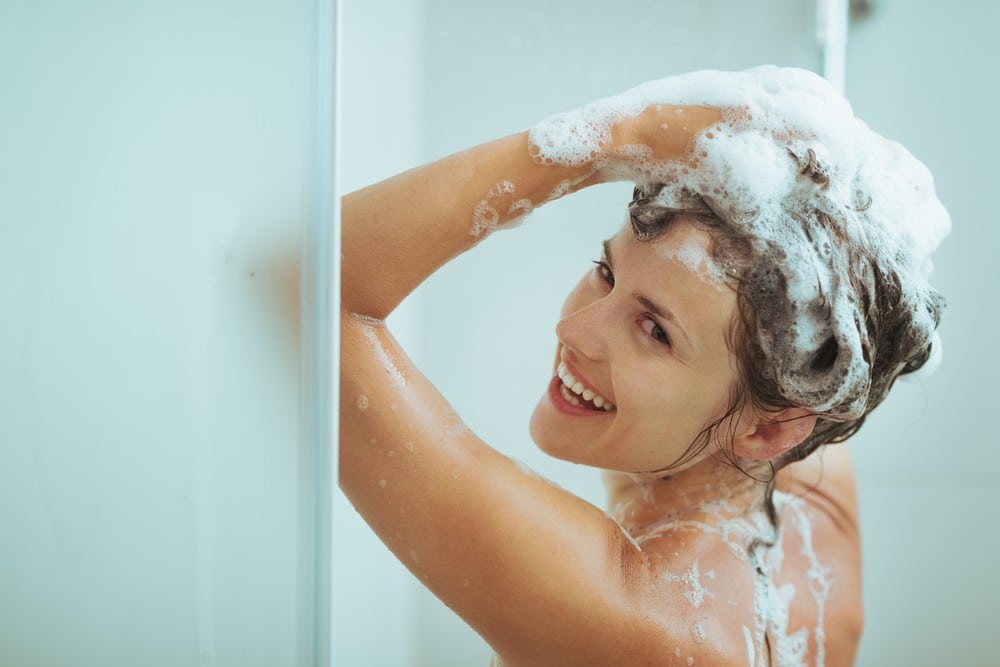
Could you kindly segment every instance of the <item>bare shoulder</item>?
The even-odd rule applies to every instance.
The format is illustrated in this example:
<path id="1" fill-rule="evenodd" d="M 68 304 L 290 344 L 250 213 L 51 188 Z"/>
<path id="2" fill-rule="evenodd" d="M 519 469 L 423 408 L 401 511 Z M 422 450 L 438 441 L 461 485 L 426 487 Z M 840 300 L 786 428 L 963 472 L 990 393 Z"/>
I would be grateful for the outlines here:
<path id="1" fill-rule="evenodd" d="M 764 667 L 817 665 L 836 666 L 853 664 L 859 632 L 856 604 L 859 589 L 857 560 L 841 550 L 839 542 L 829 540 L 832 519 L 800 498 L 782 493 L 777 497 L 781 529 L 776 542 L 756 541 L 760 536 L 775 536 L 766 517 L 735 518 L 722 522 L 691 520 L 667 522 L 633 541 L 624 537 L 621 550 L 622 596 L 615 605 L 617 613 L 594 609 L 593 614 L 612 620 L 591 636 L 576 636 L 581 645 L 591 643 L 590 661 L 577 664 L 691 667 L 699 665 Z M 538 665 L 523 656 L 508 655 L 496 665 L 523 667 Z"/>
<path id="2" fill-rule="evenodd" d="M 676 522 L 665 525 L 658 533 L 641 542 L 642 552 L 650 563 L 645 595 L 637 595 L 656 622 L 645 627 L 657 636 L 648 638 L 647 655 L 657 655 L 661 665 L 823 665 L 830 667 L 853 665 L 862 628 L 860 560 L 852 479 L 848 495 L 845 488 L 817 494 L 776 492 L 779 531 L 775 534 L 765 517 L 735 518 L 720 522 Z"/>
<path id="3" fill-rule="evenodd" d="M 780 476 L 776 504 L 781 530 L 780 548 L 783 561 L 775 576 L 776 585 L 797 591 L 789 607 L 789 625 L 791 630 L 813 627 L 818 629 L 811 643 L 810 653 L 819 658 L 812 663 L 830 666 L 853 665 L 863 626 L 863 613 L 861 599 L 861 557 L 854 475 L 846 445 L 826 446 L 817 456 L 796 464 Z"/>
<path id="4" fill-rule="evenodd" d="M 643 656 L 651 664 L 689 667 L 695 665 L 754 665 L 754 639 L 757 634 L 755 609 L 761 592 L 757 574 L 746 555 L 744 537 L 754 532 L 757 527 L 746 524 L 720 527 L 697 521 L 686 521 L 665 526 L 664 530 L 641 541 L 642 552 L 648 563 L 649 576 L 644 589 L 635 596 L 647 620 Z"/>

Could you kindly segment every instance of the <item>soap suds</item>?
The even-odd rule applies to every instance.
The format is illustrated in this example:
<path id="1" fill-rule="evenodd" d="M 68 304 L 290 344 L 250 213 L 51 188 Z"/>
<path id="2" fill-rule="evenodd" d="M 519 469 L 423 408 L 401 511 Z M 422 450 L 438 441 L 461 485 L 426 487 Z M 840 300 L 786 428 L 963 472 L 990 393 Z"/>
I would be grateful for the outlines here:
<path id="1" fill-rule="evenodd" d="M 822 79 L 808 71 L 766 66 L 742 72 L 703 71 L 652 82 L 544 121 L 530 131 L 533 158 L 541 164 L 591 167 L 606 179 L 635 180 L 641 201 L 632 204 L 635 215 L 676 208 L 695 199 L 715 217 L 740 230 L 751 242 L 754 255 L 744 282 L 755 292 L 759 342 L 771 364 L 784 398 L 838 420 L 856 419 L 865 413 L 872 387 L 872 345 L 865 322 L 866 294 L 859 295 L 852 282 L 871 287 L 893 275 L 901 286 L 898 307 L 910 320 L 900 339 L 901 367 L 922 360 L 933 337 L 942 300 L 927 282 L 932 265 L 929 257 L 950 229 L 950 218 L 935 195 L 932 177 L 926 167 L 897 143 L 884 139 L 854 116 L 850 104 Z M 615 124 L 662 103 L 715 107 L 723 120 L 694 138 L 690 160 L 657 161 L 648 146 L 624 146 L 607 152 Z M 863 247 L 872 256 L 871 264 L 855 250 Z M 683 113 L 667 127 L 683 122 Z"/>
<path id="2" fill-rule="evenodd" d="M 511 201 L 516 189 L 513 183 L 507 180 L 503 180 L 492 186 L 487 193 L 484 199 L 474 206 L 472 224 L 468 234 L 474 237 L 487 236 L 499 227 L 512 227 L 517 225 L 521 219 L 532 211 L 534 207 L 530 199 L 522 198 Z M 506 211 L 502 218 L 500 210 Z"/>
<path id="3" fill-rule="evenodd" d="M 673 261 L 683 266 L 703 282 L 720 292 L 727 286 L 727 276 L 725 271 L 710 255 L 707 250 L 691 240 L 690 241 L 679 247 L 666 244 L 659 244 L 655 247 L 662 258 Z"/>
<path id="4" fill-rule="evenodd" d="M 664 573 L 664 580 L 670 583 L 680 582 L 684 587 L 683 596 L 696 608 L 700 607 L 704 601 L 706 595 L 713 597 L 715 596 L 701 584 L 698 560 L 696 558 L 689 569 L 682 574 L 678 575 L 671 573 Z M 710 578 L 714 578 L 714 572 L 709 571 L 705 574 Z"/>
<path id="5" fill-rule="evenodd" d="M 394 385 L 400 389 L 405 388 L 407 384 L 405 377 L 397 368 L 391 356 L 379 338 L 379 333 L 385 330 L 384 323 L 378 320 L 356 317 L 363 325 L 361 331 L 373 349 L 379 357 L 381 365 L 393 381 Z M 397 412 L 398 408 L 393 404 L 390 411 Z M 367 408 L 367 397 L 364 402 Z"/>
<path id="6" fill-rule="evenodd" d="M 791 584 L 777 585 L 776 578 L 780 575 L 785 558 L 782 540 L 764 511 L 758 510 L 748 514 L 730 513 L 725 503 L 713 502 L 702 507 L 703 515 L 717 517 L 710 522 L 706 520 L 667 517 L 644 531 L 640 543 L 665 535 L 687 531 L 717 535 L 729 548 L 732 554 L 747 564 L 754 573 L 753 628 L 743 627 L 750 667 L 771 667 L 767 655 L 772 654 L 777 667 L 805 667 L 810 634 L 816 645 L 813 667 L 823 667 L 825 656 L 825 608 L 832 582 L 831 570 L 819 561 L 813 543 L 811 525 L 803 499 L 777 491 L 774 495 L 775 508 L 787 519 L 782 522 L 783 530 L 795 529 L 802 543 L 801 554 L 806 557 L 809 593 L 817 607 L 817 622 L 814 628 L 803 627 L 789 633 L 790 608 L 797 592 Z M 683 575 L 665 574 L 667 583 L 681 582 L 685 584 L 684 596 L 691 604 L 709 594 L 700 583 L 701 576 L 696 563 Z M 691 626 L 692 640 L 704 639 L 704 630 L 698 623 Z M 762 545 L 751 549 L 752 544 Z"/>

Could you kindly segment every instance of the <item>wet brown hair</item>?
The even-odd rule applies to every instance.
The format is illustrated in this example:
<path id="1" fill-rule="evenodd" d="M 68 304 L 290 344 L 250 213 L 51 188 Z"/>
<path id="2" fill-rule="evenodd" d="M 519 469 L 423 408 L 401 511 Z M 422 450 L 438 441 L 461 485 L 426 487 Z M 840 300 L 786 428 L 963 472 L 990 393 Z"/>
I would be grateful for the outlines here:
<path id="1" fill-rule="evenodd" d="M 739 220 L 729 219 L 714 208 L 710 199 L 693 192 L 670 193 L 670 197 L 659 197 L 664 183 L 637 186 L 628 210 L 632 232 L 639 241 L 654 241 L 678 220 L 684 220 L 711 234 L 711 257 L 723 269 L 729 285 L 737 292 L 737 314 L 727 340 L 737 359 L 740 377 L 730 393 L 729 409 L 698 436 L 682 457 L 663 472 L 685 463 L 707 447 L 727 420 L 747 408 L 763 413 L 794 407 L 812 409 L 817 417 L 815 428 L 805 440 L 772 462 L 772 474 L 767 481 L 767 506 L 773 520 L 773 473 L 791 462 L 803 459 L 823 445 L 845 441 L 860 429 L 868 414 L 883 401 L 897 377 L 921 368 L 930 356 L 932 341 L 921 327 L 896 264 L 839 234 L 836 207 L 823 199 L 829 182 L 827 169 L 817 161 L 815 152 L 809 148 L 804 156 L 789 155 L 800 165 L 799 180 L 811 190 L 811 201 L 821 202 L 803 212 L 783 211 L 809 238 L 810 230 L 820 228 L 843 247 L 836 249 L 847 270 L 846 278 L 863 320 L 855 323 L 864 335 L 863 355 L 868 374 L 863 414 L 847 418 L 833 410 L 824 411 L 789 399 L 782 391 L 778 359 L 770 358 L 761 342 L 761 335 L 782 336 L 782 329 L 795 323 L 774 318 L 774 299 L 788 299 L 782 292 L 786 287 L 773 254 L 757 251 L 751 225 L 746 224 L 756 213 Z M 832 373 L 839 354 L 837 339 L 829 337 L 812 352 L 806 367 L 798 372 L 820 375 Z M 944 297 L 931 289 L 918 305 L 929 313 L 936 327 L 944 307 Z M 860 194 L 852 209 L 859 213 L 871 206 L 871 199 Z M 784 319 L 796 317 L 794 307 L 783 312 Z M 731 464 L 741 467 L 734 453 L 728 452 Z M 808 304 L 822 312 L 825 303 Z"/>

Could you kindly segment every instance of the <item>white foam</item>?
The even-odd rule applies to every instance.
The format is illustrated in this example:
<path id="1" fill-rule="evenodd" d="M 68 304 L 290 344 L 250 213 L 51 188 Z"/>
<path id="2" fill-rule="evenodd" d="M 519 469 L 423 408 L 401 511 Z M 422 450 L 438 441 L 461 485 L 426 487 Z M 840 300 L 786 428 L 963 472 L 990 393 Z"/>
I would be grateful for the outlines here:
<path id="1" fill-rule="evenodd" d="M 363 324 L 361 331 L 371 346 L 373 351 L 379 356 L 381 364 L 393 381 L 394 385 L 399 389 L 405 388 L 407 384 L 405 377 L 396 366 L 391 356 L 379 337 L 385 328 L 382 321 L 367 317 L 355 316 Z M 361 407 L 361 400 L 359 397 L 359 409 L 367 409 L 368 400 L 365 396 L 364 407 Z M 391 411 L 396 413 L 398 409 L 396 405 L 391 405 Z"/>
<path id="2" fill-rule="evenodd" d="M 810 634 L 816 646 L 815 667 L 823 667 L 825 656 L 825 609 L 832 581 L 831 571 L 819 561 L 813 542 L 811 523 L 803 500 L 776 490 L 774 497 L 775 506 L 786 519 L 782 523 L 783 529 L 791 528 L 798 532 L 802 545 L 801 552 L 807 560 L 808 589 L 817 609 L 817 622 L 813 628 L 801 627 L 790 633 L 789 625 L 791 604 L 798 592 L 791 584 L 777 585 L 776 578 L 780 575 L 785 559 L 782 541 L 767 516 L 760 508 L 744 515 L 733 515 L 711 510 L 708 515 L 718 517 L 716 521 L 665 518 L 660 524 L 650 527 L 643 537 L 644 541 L 664 534 L 687 530 L 718 535 L 729 548 L 733 555 L 747 564 L 755 574 L 753 628 L 743 627 L 749 667 L 772 667 L 767 655 L 774 654 L 774 664 L 780 667 L 806 667 Z M 685 598 L 695 606 L 710 593 L 701 586 L 701 575 L 696 562 L 682 575 L 667 573 L 663 578 L 668 582 L 680 582 L 686 585 Z M 696 623 L 691 628 L 692 640 L 704 639 L 704 629 Z M 749 546 L 756 542 L 771 546 L 763 546 L 751 552 Z M 714 579 L 714 572 L 708 571 L 703 575 Z M 715 504 L 709 503 L 705 508 L 713 508 Z"/>
<path id="3" fill-rule="evenodd" d="M 699 608 L 702 604 L 706 595 L 713 597 L 715 596 L 701 584 L 698 560 L 696 558 L 689 569 L 682 574 L 678 575 L 671 573 L 665 573 L 663 577 L 665 581 L 672 583 L 678 582 L 684 585 L 683 595 L 694 608 Z M 706 573 L 710 578 L 714 578 L 714 573 Z"/>
<path id="4" fill-rule="evenodd" d="M 691 240 L 678 248 L 671 245 L 657 244 L 658 253 L 665 259 L 672 260 L 683 266 L 703 282 L 719 291 L 723 290 L 726 286 L 726 274 L 723 268 L 713 260 L 706 249 Z"/>
<path id="5" fill-rule="evenodd" d="M 534 207 L 530 199 L 522 198 L 511 201 L 516 190 L 515 185 L 506 179 L 493 185 L 486 194 L 485 198 L 474 207 L 472 225 L 469 231 L 469 235 L 475 237 L 486 236 L 500 227 L 508 228 L 516 226 L 526 216 L 531 213 Z M 500 210 L 506 211 L 502 216 Z"/>
<path id="6" fill-rule="evenodd" d="M 786 309 L 795 324 L 762 326 L 761 342 L 769 358 L 775 359 L 782 392 L 791 401 L 843 419 L 857 418 L 865 411 L 870 379 L 866 350 L 869 344 L 860 305 L 844 274 L 854 269 L 848 256 L 836 257 L 837 249 L 863 246 L 872 250 L 880 263 L 900 276 L 904 291 L 903 304 L 917 323 L 912 327 L 914 351 L 925 348 L 936 326 L 926 304 L 931 297 L 929 256 L 950 229 L 950 218 L 936 196 L 928 169 L 897 143 L 883 138 L 854 116 L 850 104 L 820 77 L 808 71 L 767 66 L 741 72 L 703 71 L 647 83 L 621 94 L 545 120 L 530 131 L 533 155 L 539 163 L 575 166 L 591 164 L 604 178 L 668 184 L 658 195 L 665 205 L 696 192 L 718 217 L 742 223 L 755 241 L 755 250 L 777 261 L 790 303 Z M 647 146 L 626 146 L 607 152 L 615 123 L 658 104 L 709 106 L 721 110 L 723 121 L 695 137 L 690 160 L 656 161 Z M 819 347 L 832 337 L 839 351 L 834 367 L 821 378 L 809 367 Z M 834 231 L 804 227 L 803 218 L 815 218 L 816 210 L 834 217 L 839 227 Z M 813 163 L 828 182 L 823 188 L 803 173 Z M 666 126 L 683 125 L 685 116 L 678 114 Z"/>

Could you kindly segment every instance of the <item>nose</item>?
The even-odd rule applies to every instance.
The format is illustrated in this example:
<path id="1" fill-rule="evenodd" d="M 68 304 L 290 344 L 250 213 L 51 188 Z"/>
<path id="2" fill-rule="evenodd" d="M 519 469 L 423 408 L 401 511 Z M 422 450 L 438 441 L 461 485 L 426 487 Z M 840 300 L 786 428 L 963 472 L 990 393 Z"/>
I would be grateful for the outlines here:
<path id="1" fill-rule="evenodd" d="M 602 360 L 606 358 L 608 346 L 607 336 L 608 332 L 608 324 L 607 311 L 609 298 L 596 300 L 584 306 L 565 314 L 556 324 L 556 334 L 561 344 L 591 360 Z"/>

